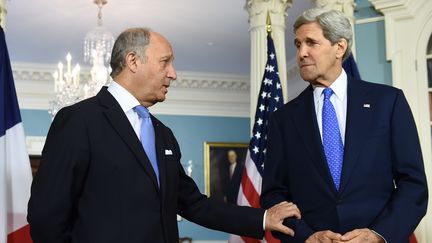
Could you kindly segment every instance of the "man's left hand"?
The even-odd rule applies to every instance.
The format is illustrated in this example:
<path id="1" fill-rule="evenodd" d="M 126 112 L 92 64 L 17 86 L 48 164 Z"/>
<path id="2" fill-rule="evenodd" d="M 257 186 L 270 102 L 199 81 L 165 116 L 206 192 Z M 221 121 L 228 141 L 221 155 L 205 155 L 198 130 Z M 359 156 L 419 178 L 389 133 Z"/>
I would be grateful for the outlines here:
<path id="1" fill-rule="evenodd" d="M 383 243 L 385 242 L 383 238 L 369 229 L 365 228 L 361 229 L 356 229 L 352 231 L 348 232 L 341 237 L 341 241 L 335 241 L 335 243 Z"/>

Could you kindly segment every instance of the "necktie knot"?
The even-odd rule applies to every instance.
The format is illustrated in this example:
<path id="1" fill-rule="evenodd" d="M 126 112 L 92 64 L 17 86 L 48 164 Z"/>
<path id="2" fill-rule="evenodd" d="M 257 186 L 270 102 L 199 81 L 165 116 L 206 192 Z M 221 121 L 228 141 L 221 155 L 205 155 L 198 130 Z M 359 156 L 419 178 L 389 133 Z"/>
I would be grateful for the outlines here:
<path id="1" fill-rule="evenodd" d="M 148 118 L 150 117 L 148 109 L 141 105 L 137 105 L 134 109 L 138 114 L 140 118 L 145 119 L 143 118 Z"/>
<path id="2" fill-rule="evenodd" d="M 326 100 L 330 99 L 331 95 L 333 94 L 333 90 L 330 88 L 326 88 L 323 90 L 324 98 L 324 99 L 328 99 Z"/>

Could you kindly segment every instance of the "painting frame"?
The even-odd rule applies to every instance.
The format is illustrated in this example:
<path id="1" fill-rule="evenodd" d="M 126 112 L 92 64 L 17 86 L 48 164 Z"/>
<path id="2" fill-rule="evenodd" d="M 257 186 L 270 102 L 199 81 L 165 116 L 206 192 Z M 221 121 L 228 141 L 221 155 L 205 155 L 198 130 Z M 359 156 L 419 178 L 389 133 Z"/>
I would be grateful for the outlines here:
<path id="1" fill-rule="evenodd" d="M 224 185 L 233 186 L 228 184 L 232 181 L 226 181 L 226 176 L 221 176 L 223 171 L 223 174 L 230 173 L 226 170 L 229 170 L 229 154 L 235 153 L 237 160 L 237 164 L 240 165 L 238 169 L 242 171 L 244 164 L 249 144 L 245 143 L 237 142 L 204 142 L 204 170 L 205 192 L 206 195 L 213 198 L 220 199 L 226 202 L 227 198 L 224 192 Z M 241 179 L 242 178 L 238 178 L 235 180 L 235 184 L 239 184 Z M 240 174 L 236 173 L 238 177 L 241 177 L 241 172 Z M 232 198 L 227 201 L 231 202 Z"/>

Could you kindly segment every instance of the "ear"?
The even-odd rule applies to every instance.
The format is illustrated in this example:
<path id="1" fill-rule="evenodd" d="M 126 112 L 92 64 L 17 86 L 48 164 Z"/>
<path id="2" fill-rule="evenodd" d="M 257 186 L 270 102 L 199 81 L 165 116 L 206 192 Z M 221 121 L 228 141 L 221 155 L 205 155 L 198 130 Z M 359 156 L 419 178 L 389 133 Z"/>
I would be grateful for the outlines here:
<path id="1" fill-rule="evenodd" d="M 341 38 L 337 43 L 337 50 L 336 54 L 337 58 L 341 58 L 341 60 L 344 54 L 347 50 L 348 44 L 347 40 L 343 38 Z"/>
<path id="2" fill-rule="evenodd" d="M 125 59 L 126 68 L 128 68 L 131 72 L 135 73 L 137 69 L 137 61 L 138 57 L 135 52 L 130 52 L 126 54 Z"/>

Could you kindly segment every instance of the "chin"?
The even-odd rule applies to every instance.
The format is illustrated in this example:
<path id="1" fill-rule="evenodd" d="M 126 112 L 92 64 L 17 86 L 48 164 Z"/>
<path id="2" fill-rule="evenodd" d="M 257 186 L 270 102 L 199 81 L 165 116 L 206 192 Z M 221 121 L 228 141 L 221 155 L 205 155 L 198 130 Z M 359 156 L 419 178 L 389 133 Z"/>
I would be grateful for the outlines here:
<path id="1" fill-rule="evenodd" d="M 315 80 L 315 77 L 308 75 L 300 75 L 303 80 L 310 83 L 313 83 L 313 80 Z"/>

